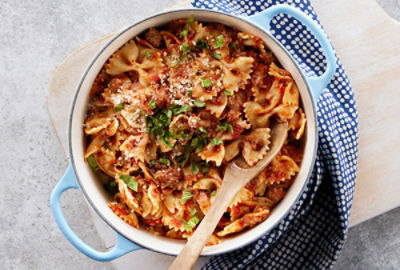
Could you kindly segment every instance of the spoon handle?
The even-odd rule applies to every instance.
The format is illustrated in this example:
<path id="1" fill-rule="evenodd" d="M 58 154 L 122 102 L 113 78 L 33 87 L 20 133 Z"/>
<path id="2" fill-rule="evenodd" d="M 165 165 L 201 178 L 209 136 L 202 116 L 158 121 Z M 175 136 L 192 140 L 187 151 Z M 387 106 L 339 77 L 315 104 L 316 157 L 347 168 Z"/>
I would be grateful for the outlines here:
<path id="1" fill-rule="evenodd" d="M 212 204 L 209 210 L 187 243 L 168 269 L 171 270 L 179 270 L 192 269 L 198 258 L 204 246 L 210 237 L 217 225 L 219 221 L 237 192 L 240 190 L 241 186 L 234 183 L 234 179 L 231 174 L 225 176 L 220 189 L 217 193 L 214 202 L 219 202 Z"/>

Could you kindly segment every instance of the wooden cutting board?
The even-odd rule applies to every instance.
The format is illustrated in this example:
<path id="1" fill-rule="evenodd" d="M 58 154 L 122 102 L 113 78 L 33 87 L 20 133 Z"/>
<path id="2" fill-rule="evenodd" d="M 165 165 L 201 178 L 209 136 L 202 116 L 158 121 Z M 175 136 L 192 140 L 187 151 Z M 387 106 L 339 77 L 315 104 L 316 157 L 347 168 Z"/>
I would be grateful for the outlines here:
<path id="1" fill-rule="evenodd" d="M 333 1 L 311 0 L 324 28 L 331 40 L 344 67 L 354 89 L 359 113 L 359 161 L 355 194 L 350 223 L 354 225 L 394 208 L 400 206 L 400 128 L 400 123 L 398 119 L 400 115 L 400 23 L 388 16 L 375 0 L 337 0 Z M 66 154 L 68 154 L 67 141 L 67 131 L 69 110 L 73 94 L 82 75 L 88 64 L 95 54 L 115 33 L 90 43 L 69 55 L 57 68 L 49 85 L 48 100 L 48 109 L 50 117 Z M 110 240 L 106 229 L 96 217 L 95 224 L 108 247 L 108 242 L 113 243 L 112 236 Z M 190 7 L 188 1 L 178 7 Z M 164 259 L 160 257 L 160 263 L 168 263 Z"/>

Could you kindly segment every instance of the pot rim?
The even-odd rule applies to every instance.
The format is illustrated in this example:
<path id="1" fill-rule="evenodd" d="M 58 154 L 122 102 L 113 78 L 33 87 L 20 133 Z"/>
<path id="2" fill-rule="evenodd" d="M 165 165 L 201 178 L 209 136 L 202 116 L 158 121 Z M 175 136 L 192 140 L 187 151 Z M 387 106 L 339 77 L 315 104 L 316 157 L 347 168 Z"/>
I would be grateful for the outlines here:
<path id="1" fill-rule="evenodd" d="M 286 49 L 274 36 L 261 26 L 243 17 L 236 15 L 214 10 L 194 8 L 184 8 L 160 12 L 140 20 L 126 27 L 110 39 L 98 52 L 91 60 L 81 78 L 74 94 L 70 110 L 68 124 L 68 145 L 71 163 L 79 186 L 85 197 L 94 211 L 100 216 L 103 221 L 115 231 L 137 245 L 144 248 L 158 253 L 176 256 L 176 252 L 169 252 L 168 250 L 154 249 L 151 245 L 147 245 L 142 243 L 138 243 L 120 230 L 110 222 L 91 199 L 89 193 L 81 183 L 82 180 L 80 179 L 73 154 L 72 139 L 72 123 L 76 102 L 84 81 L 97 60 L 109 46 L 129 30 L 147 21 L 163 15 L 172 14 L 183 12 L 205 12 L 212 13 L 215 18 L 215 22 L 220 23 L 217 16 L 222 15 L 230 17 L 234 19 L 250 25 L 256 28 L 271 39 L 286 55 L 291 61 L 299 72 L 308 93 L 310 100 L 315 122 L 314 126 L 315 138 L 315 142 L 312 151 L 312 158 L 306 178 L 300 191 L 296 196 L 291 206 L 267 229 L 255 239 L 251 238 L 236 246 L 221 251 L 217 250 L 211 254 L 201 255 L 199 256 L 213 256 L 227 253 L 238 249 L 248 245 L 265 235 L 275 228 L 281 221 L 287 217 L 289 213 L 301 196 L 310 180 L 313 169 L 316 159 L 318 144 L 318 125 L 316 107 L 309 84 L 301 68 L 292 56 Z"/>

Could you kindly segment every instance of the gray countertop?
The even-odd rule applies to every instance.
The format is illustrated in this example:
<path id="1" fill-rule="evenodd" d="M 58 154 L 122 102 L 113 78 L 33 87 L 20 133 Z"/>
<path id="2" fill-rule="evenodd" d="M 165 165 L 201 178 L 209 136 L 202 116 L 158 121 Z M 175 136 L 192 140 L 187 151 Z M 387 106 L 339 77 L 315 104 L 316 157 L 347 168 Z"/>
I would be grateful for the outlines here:
<path id="1" fill-rule="evenodd" d="M 98 0 L 94 1 L 55 1 L 21 1 L 3 0 L 0 6 L 0 67 L 1 97 L 0 102 L 1 114 L 0 153 L 2 160 L 0 164 L 0 171 L 3 176 L 0 191 L 0 255 L 1 269 L 113 269 L 112 264 L 95 262 L 78 252 L 61 234 L 50 212 L 49 201 L 50 192 L 67 167 L 67 161 L 48 116 L 46 105 L 47 87 L 54 69 L 70 52 L 95 39 L 117 30 L 139 19 L 182 2 L 180 0 L 134 1 L 123 0 L 115 1 Z M 350 229 L 347 242 L 335 269 L 400 269 L 400 207 L 376 218 Z M 89 212 L 79 192 L 70 191 L 62 200 L 66 217 L 79 236 L 95 247 L 101 248 L 102 244 L 88 216 Z M 380 0 L 391 15 L 400 18 L 399 0 Z"/>

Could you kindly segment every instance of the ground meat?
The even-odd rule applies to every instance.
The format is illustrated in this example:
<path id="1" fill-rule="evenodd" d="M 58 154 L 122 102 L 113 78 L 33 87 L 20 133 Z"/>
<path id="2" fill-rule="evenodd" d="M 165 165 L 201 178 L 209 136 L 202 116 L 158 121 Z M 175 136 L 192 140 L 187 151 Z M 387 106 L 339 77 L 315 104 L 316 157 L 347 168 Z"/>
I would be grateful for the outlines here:
<path id="1" fill-rule="evenodd" d="M 159 170 L 158 169 L 154 175 L 154 179 L 161 188 L 161 189 L 165 189 L 170 188 L 173 190 L 181 190 L 182 188 L 182 184 L 184 176 L 183 175 L 182 171 L 178 168 L 168 167 L 169 168 Z"/>
<path id="2" fill-rule="evenodd" d="M 146 33 L 145 35 L 145 39 L 153 45 L 153 46 L 158 47 L 160 46 L 162 37 L 161 36 L 158 30 L 154 28 L 150 28 Z"/>

